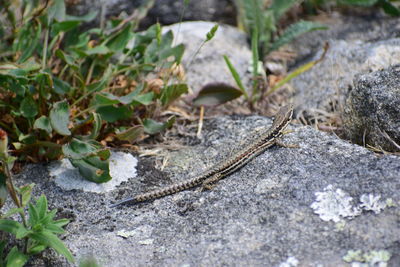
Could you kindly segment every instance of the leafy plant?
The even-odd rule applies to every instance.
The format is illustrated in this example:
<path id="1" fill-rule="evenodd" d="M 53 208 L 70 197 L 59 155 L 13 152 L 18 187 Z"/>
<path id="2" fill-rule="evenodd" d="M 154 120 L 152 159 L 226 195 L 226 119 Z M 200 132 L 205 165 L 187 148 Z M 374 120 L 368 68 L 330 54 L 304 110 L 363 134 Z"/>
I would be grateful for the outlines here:
<path id="1" fill-rule="evenodd" d="M 7 211 L 4 215 L 0 213 L 0 231 L 6 232 L 14 235 L 17 240 L 23 240 L 23 249 L 20 249 L 16 246 L 12 247 L 5 257 L 5 253 L 6 241 L 0 241 L 0 266 L 23 266 L 28 260 L 30 256 L 37 254 L 50 247 L 66 257 L 68 261 L 74 262 L 73 256 L 57 236 L 58 235 L 64 233 L 63 226 L 70 222 L 66 219 L 53 220 L 56 214 L 56 209 L 49 211 L 46 197 L 43 195 L 39 197 L 35 204 L 31 204 L 31 193 L 34 185 L 32 184 L 17 188 L 13 185 L 12 176 L 10 171 L 16 158 L 9 156 L 7 149 L 8 139 L 6 133 L 0 129 L 0 160 L 1 164 L 0 177 L 0 190 L 4 193 L 0 195 L 0 209 L 4 204 L 8 193 L 11 197 L 16 207 Z M 20 215 L 21 223 L 12 219 L 16 215 Z M 28 217 L 26 217 L 25 211 L 26 207 L 28 211 Z"/>
<path id="2" fill-rule="evenodd" d="M 273 51 L 290 42 L 295 38 L 304 33 L 316 30 L 326 29 L 327 27 L 318 23 L 307 21 L 300 21 L 293 24 L 286 28 L 282 34 L 278 35 L 278 22 L 282 15 L 290 9 L 298 1 L 294 0 L 274 0 L 268 8 L 263 8 L 263 0 L 237 0 L 235 1 L 239 14 L 239 24 L 251 37 L 252 61 L 251 67 L 252 77 L 252 85 L 250 89 L 245 87 L 240 76 L 229 58 L 225 54 L 224 59 L 236 83 L 237 88 L 224 84 L 208 85 L 201 90 L 194 103 L 199 105 L 210 104 L 221 104 L 239 97 L 243 95 L 249 105 L 250 109 L 254 109 L 256 103 L 263 97 L 274 91 L 266 92 L 267 88 L 266 81 L 267 79 L 266 74 L 263 70 L 263 65 L 262 61 L 266 55 Z M 293 78 L 293 74 L 297 75 L 310 68 L 306 67 L 301 67 L 296 70 L 288 77 Z"/>
<path id="3" fill-rule="evenodd" d="M 300 21 L 292 24 L 279 35 L 277 34 L 278 28 L 277 26 L 280 18 L 299 1 L 295 0 L 273 0 L 269 7 L 265 8 L 262 0 L 251 0 L 247 1 L 243 0 L 235 0 L 236 4 L 241 12 L 239 19 L 243 28 L 252 36 L 255 34 L 256 38 L 252 38 L 257 40 L 259 52 L 262 58 L 267 54 L 290 42 L 295 38 L 302 34 L 316 30 L 326 29 L 327 27 L 319 23 L 308 21 Z"/>
<path id="4" fill-rule="evenodd" d="M 86 179 L 99 183 L 106 182 L 111 179 L 108 167 L 109 150 L 103 147 L 106 143 L 136 142 L 148 135 L 155 134 L 171 126 L 174 121 L 173 117 L 167 118 L 165 122 L 157 122 L 160 110 L 167 107 L 182 94 L 187 93 L 187 85 L 179 81 L 182 74 L 179 66 L 184 50 L 183 45 L 173 46 L 173 35 L 171 31 L 162 34 L 160 25 L 156 24 L 143 33 L 133 32 L 139 19 L 143 17 L 154 0 L 147 3 L 125 19 L 119 18 L 110 20 L 104 28 L 93 28 L 82 32 L 78 26 L 95 18 L 98 14 L 92 13 L 79 17 L 66 15 L 64 0 L 44 1 L 35 0 L 31 1 L 9 1 L 0 7 L 0 34 L 0 99 L 0 126 L 7 131 L 13 147 L 13 152 L 21 160 L 45 160 L 58 158 L 62 156 L 68 157 Z"/>

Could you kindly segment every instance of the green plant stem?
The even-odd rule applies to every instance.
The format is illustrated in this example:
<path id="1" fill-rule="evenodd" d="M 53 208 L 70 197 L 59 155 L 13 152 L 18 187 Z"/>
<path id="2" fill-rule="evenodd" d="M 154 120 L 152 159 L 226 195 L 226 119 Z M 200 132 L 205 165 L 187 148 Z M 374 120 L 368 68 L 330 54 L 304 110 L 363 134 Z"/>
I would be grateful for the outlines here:
<path id="1" fill-rule="evenodd" d="M 59 78 L 62 78 L 63 77 L 65 72 L 69 66 L 70 65 L 66 64 L 61 71 L 59 75 Z"/>
<path id="2" fill-rule="evenodd" d="M 42 65 L 42 69 L 43 71 L 46 67 L 47 51 L 48 45 L 49 31 L 47 28 L 45 31 L 45 37 L 43 49 Z"/>
<path id="3" fill-rule="evenodd" d="M 97 64 L 97 59 L 94 59 L 91 64 L 89 68 L 88 75 L 87 75 L 85 84 L 87 85 L 89 84 L 92 77 L 93 72 L 96 62 Z"/>
<path id="4" fill-rule="evenodd" d="M 198 47 L 196 51 L 191 58 L 188 64 L 187 65 L 186 71 L 187 69 L 187 72 L 193 62 L 196 56 L 197 56 L 201 49 L 207 41 L 203 41 L 199 47 Z"/>
<path id="5" fill-rule="evenodd" d="M 98 105 L 93 105 L 95 106 L 91 106 L 83 110 L 77 114 L 72 117 L 71 120 L 75 120 L 74 119 L 79 117 L 90 111 L 94 110 L 99 107 L 102 107 Z M 108 106 L 106 105 L 105 105 L 103 106 Z"/>
<path id="6" fill-rule="evenodd" d="M 13 199 L 15 205 L 19 208 L 23 208 L 20 200 L 15 189 L 12 178 L 12 175 L 7 162 L 5 159 L 1 159 L 2 164 L 7 178 L 7 187 L 12 199 Z M 25 227 L 27 227 L 27 224 L 25 215 L 23 211 L 18 213 L 20 214 L 22 221 L 22 222 Z"/>
<path id="7" fill-rule="evenodd" d="M 4 129 L 8 131 L 6 132 L 12 133 L 13 132 L 12 128 L 11 128 L 7 125 L 4 123 L 0 121 L 0 126 Z"/>
<path id="8" fill-rule="evenodd" d="M 173 46 L 177 45 L 176 44 L 176 41 L 180 33 L 181 27 L 182 22 L 184 14 L 185 14 L 186 8 L 190 1 L 187 1 L 183 0 L 183 4 L 182 13 L 181 11 L 180 16 L 178 22 L 179 23 L 178 26 L 177 34 L 176 35 L 173 42 Z"/>
<path id="9" fill-rule="evenodd" d="M 90 95 L 93 91 L 89 91 L 89 92 L 85 92 L 85 94 L 84 94 L 80 97 L 73 103 L 72 103 L 71 107 L 77 107 L 80 102 Z M 86 87 L 87 86 L 83 87 L 86 88 Z M 84 90 L 86 91 L 86 89 Z M 76 117 L 75 115 L 74 117 Z"/>
<path id="10" fill-rule="evenodd" d="M 12 180 L 11 173 L 9 169 L 8 164 L 6 161 L 7 160 L 1 159 L 2 163 L 5 173 L 7 177 L 7 186 L 10 194 L 15 204 L 18 208 L 22 208 L 22 206 L 15 190 L 15 188 Z"/>
<path id="11" fill-rule="evenodd" d="M 153 67 L 156 65 L 154 64 L 147 63 L 143 64 L 132 66 L 125 67 L 118 70 L 114 72 L 114 76 L 125 72 L 128 71 L 133 71 L 137 70 L 135 71 L 142 69 L 140 68 L 149 67 Z"/>

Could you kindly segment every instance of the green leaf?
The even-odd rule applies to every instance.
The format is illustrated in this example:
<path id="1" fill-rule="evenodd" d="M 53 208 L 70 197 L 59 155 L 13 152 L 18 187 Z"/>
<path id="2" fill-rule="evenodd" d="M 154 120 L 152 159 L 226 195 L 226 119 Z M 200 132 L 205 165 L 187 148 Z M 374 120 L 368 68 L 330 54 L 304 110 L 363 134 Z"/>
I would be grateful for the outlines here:
<path id="1" fill-rule="evenodd" d="M 28 221 L 29 223 L 32 227 L 36 225 L 39 221 L 40 220 L 38 211 L 36 207 L 31 203 L 28 203 L 28 211 L 29 217 Z"/>
<path id="2" fill-rule="evenodd" d="M 177 61 L 179 62 L 183 53 L 184 46 L 180 46 L 172 47 L 173 35 L 172 31 L 169 31 L 163 35 L 160 43 L 157 42 L 157 39 L 153 39 L 150 44 L 145 47 L 144 56 L 144 63 L 156 63 L 162 60 L 164 60 L 171 56 L 175 56 Z M 165 65 L 168 62 L 164 62 Z"/>
<path id="3" fill-rule="evenodd" d="M 33 124 L 34 129 L 40 129 L 45 131 L 50 135 L 52 133 L 52 129 L 51 124 L 49 118 L 44 115 L 35 120 L 34 125 Z"/>
<path id="4" fill-rule="evenodd" d="M 277 49 L 283 45 L 288 43 L 292 41 L 295 38 L 302 34 L 316 30 L 324 30 L 328 28 L 328 27 L 319 23 L 312 22 L 308 21 L 300 21 L 296 23 L 289 26 L 284 32 L 280 38 L 273 43 L 270 49 L 270 51 L 276 50 Z"/>
<path id="5" fill-rule="evenodd" d="M 53 91 L 60 95 L 61 95 L 67 94 L 72 91 L 72 89 L 70 85 L 66 82 L 56 77 L 53 77 L 54 86 Z"/>
<path id="6" fill-rule="evenodd" d="M 162 89 L 160 100 L 164 106 L 168 106 L 169 105 L 180 96 L 183 94 L 188 92 L 188 89 L 187 84 L 174 84 L 167 86 Z"/>
<path id="7" fill-rule="evenodd" d="M 15 214 L 20 213 L 24 211 L 22 208 L 13 208 L 9 210 L 4 214 L 0 217 L 1 218 L 7 218 Z"/>
<path id="8" fill-rule="evenodd" d="M 55 0 L 52 6 L 49 7 L 48 12 L 48 17 L 49 23 L 54 19 L 58 21 L 62 21 L 65 19 L 66 13 L 66 9 L 65 5 L 64 0 Z"/>
<path id="9" fill-rule="evenodd" d="M 400 16 L 400 9 L 395 6 L 388 0 L 379 0 L 379 4 L 385 12 L 385 13 L 390 15 L 393 16 Z"/>
<path id="10" fill-rule="evenodd" d="M 148 105 L 152 103 L 154 97 L 154 93 L 152 92 L 148 92 L 150 93 L 147 93 L 139 95 L 135 95 L 132 99 L 131 103 L 138 105 Z M 122 103 L 123 103 L 125 96 L 120 98 Z"/>
<path id="11" fill-rule="evenodd" d="M 52 25 L 51 32 L 53 36 L 55 36 L 59 34 L 61 32 L 66 32 L 75 28 L 78 26 L 79 26 L 80 22 L 78 21 L 64 21 L 56 23 L 55 23 Z"/>
<path id="12" fill-rule="evenodd" d="M 65 230 L 59 226 L 51 223 L 47 225 L 46 226 L 45 228 L 49 231 L 55 234 L 60 234 L 65 233 Z M 69 222 L 67 219 L 67 223 Z"/>
<path id="13" fill-rule="evenodd" d="M 274 13 L 274 14 L 276 21 L 287 11 L 296 4 L 297 1 L 298 3 L 298 0 L 274 0 L 271 5 L 270 8 Z"/>
<path id="14" fill-rule="evenodd" d="M 9 83 L 9 90 L 10 90 L 15 93 L 19 96 L 23 97 L 24 96 L 26 91 L 27 91 L 27 88 L 23 85 L 17 81 L 13 80 L 12 79 Z"/>
<path id="15" fill-rule="evenodd" d="M 34 23 L 35 24 L 30 24 L 25 27 L 20 33 L 18 46 L 18 50 L 22 52 L 22 53 L 18 60 L 19 63 L 25 62 L 27 59 L 31 57 L 37 46 L 38 46 L 40 37 L 42 32 L 42 28 L 41 23 L 37 23 L 37 29 L 33 28 L 36 24 Z"/>
<path id="16" fill-rule="evenodd" d="M 65 20 L 72 20 L 84 22 L 89 22 L 96 18 L 98 13 L 98 11 L 92 11 L 85 15 L 79 16 L 66 15 Z"/>
<path id="17" fill-rule="evenodd" d="M 119 132 L 116 133 L 116 138 L 123 141 L 127 141 L 131 143 L 133 143 L 139 139 L 143 134 L 144 133 L 144 129 L 143 126 L 139 125 L 138 125 L 131 127 L 123 131 Z"/>
<path id="18" fill-rule="evenodd" d="M 34 186 L 35 184 L 33 183 L 28 185 L 22 186 L 19 190 L 19 192 L 21 196 L 22 202 L 22 206 L 25 207 L 29 202 L 31 198 L 31 194 Z"/>
<path id="19" fill-rule="evenodd" d="M 62 149 L 64 156 L 74 159 L 82 159 L 86 157 L 91 155 L 95 155 L 99 150 L 99 148 L 95 145 L 93 143 L 85 142 L 75 138 L 71 138 L 73 139 L 69 143 L 62 146 Z"/>
<path id="20" fill-rule="evenodd" d="M 105 55 L 112 52 L 111 51 L 111 50 L 107 48 L 107 47 L 103 45 L 100 45 L 93 48 L 91 48 L 85 51 L 86 54 L 89 55 Z"/>
<path id="21" fill-rule="evenodd" d="M 49 212 L 48 213 L 46 209 L 45 215 L 41 218 L 40 222 L 45 229 L 48 229 L 49 225 L 51 225 L 54 217 L 55 217 L 57 211 L 58 210 L 54 209 Z"/>
<path id="22" fill-rule="evenodd" d="M 183 46 L 185 45 L 181 44 L 174 47 L 166 49 L 160 51 L 159 56 L 159 60 L 162 60 L 167 59 L 172 56 L 174 57 L 177 64 L 180 64 L 181 60 L 183 56 L 185 47 Z"/>
<path id="23" fill-rule="evenodd" d="M 363 6 L 368 7 L 373 5 L 377 3 L 379 1 L 377 0 L 339 0 L 337 1 L 341 4 L 352 5 L 359 6 Z"/>
<path id="24" fill-rule="evenodd" d="M 4 266 L 9 267 L 20 267 L 24 266 L 27 262 L 29 258 L 30 257 L 26 255 L 19 251 L 15 245 L 10 251 L 7 256 L 6 259 L 7 265 Z"/>
<path id="25" fill-rule="evenodd" d="M 144 131 L 149 134 L 155 134 L 160 132 L 168 128 L 172 127 L 172 126 L 175 121 L 175 116 L 173 116 L 166 121 L 168 122 L 162 123 L 158 122 L 151 119 L 145 119 L 143 123 Z"/>
<path id="26" fill-rule="evenodd" d="M 98 82 L 93 83 L 88 86 L 87 87 L 87 91 L 91 93 L 98 92 L 102 90 L 107 87 L 108 84 L 112 74 L 112 67 L 113 66 L 109 65 L 104 72 L 102 76 L 103 78 Z"/>
<path id="27" fill-rule="evenodd" d="M 109 174 L 109 161 L 108 161 L 110 154 L 110 150 L 100 150 L 97 146 L 92 143 L 86 142 L 73 138 L 69 144 L 64 145 L 62 149 L 65 156 L 68 157 L 73 166 L 77 168 L 82 176 L 86 179 L 98 183 L 108 182 L 111 178 Z"/>
<path id="28" fill-rule="evenodd" d="M 52 77 L 50 73 L 43 71 L 40 72 L 40 73 L 36 75 L 35 80 L 39 85 L 39 93 L 41 97 L 47 100 L 49 100 L 51 96 L 51 89 L 54 86 Z"/>
<path id="29" fill-rule="evenodd" d="M 38 212 L 38 216 L 39 220 L 43 218 L 44 218 L 45 214 L 46 215 L 48 208 L 47 198 L 42 194 L 36 202 L 36 208 Z"/>
<path id="30" fill-rule="evenodd" d="M 107 92 L 101 93 L 95 95 L 94 100 L 92 104 L 94 106 L 100 107 L 105 106 L 111 106 L 117 104 L 121 104 L 126 105 L 133 104 L 131 103 L 138 105 L 142 104 L 143 105 L 147 105 L 151 103 L 153 99 L 155 93 L 151 92 L 145 94 L 139 95 L 138 96 L 138 92 L 136 90 L 124 96 L 119 97 Z"/>
<path id="31" fill-rule="evenodd" d="M 93 124 L 92 130 L 89 136 L 89 139 L 95 140 L 98 136 L 103 125 L 101 115 L 97 113 L 91 113 L 91 118 L 93 121 L 92 126 Z"/>
<path id="32" fill-rule="evenodd" d="M 27 94 L 21 103 L 20 108 L 21 115 L 25 117 L 26 118 L 31 118 L 35 117 L 38 113 L 38 109 L 36 103 L 33 99 L 31 95 Z"/>
<path id="33" fill-rule="evenodd" d="M 65 219 L 60 219 L 52 222 L 52 226 L 53 225 L 61 228 L 62 227 L 68 224 L 69 222 L 69 220 L 64 218 Z"/>
<path id="34" fill-rule="evenodd" d="M 229 59 L 225 54 L 223 57 L 234 79 L 238 87 L 244 96 L 248 99 L 248 95 L 246 89 L 245 89 L 240 77 L 240 76 L 235 68 Z"/>
<path id="35" fill-rule="evenodd" d="M 244 24 L 246 29 L 248 33 L 252 34 L 252 30 L 256 29 L 259 34 L 262 33 L 268 34 L 268 31 L 265 29 L 264 18 L 262 11 L 263 10 L 261 1 L 257 0 L 245 0 L 241 1 L 241 6 L 244 12 Z"/>
<path id="36" fill-rule="evenodd" d="M 53 108 L 50 111 L 50 122 L 53 129 L 58 133 L 64 136 L 68 136 L 72 134 L 71 133 L 68 128 L 69 120 L 69 106 L 67 100 L 62 100 L 64 101 L 60 101 L 53 104 Z"/>
<path id="37" fill-rule="evenodd" d="M 29 237 L 38 242 L 54 249 L 60 254 L 65 256 L 68 261 L 72 263 L 74 262 L 74 259 L 72 255 L 68 249 L 58 237 L 50 232 L 46 230 L 41 231 L 43 232 L 34 233 L 30 234 Z"/>
<path id="38" fill-rule="evenodd" d="M 57 49 L 55 53 L 56 56 L 62 60 L 67 64 L 73 68 L 74 70 L 78 70 L 78 66 L 76 65 L 74 57 L 66 53 L 60 49 Z"/>
<path id="39" fill-rule="evenodd" d="M 115 34 L 109 39 L 111 40 L 106 41 L 106 45 L 110 50 L 115 52 L 123 50 L 131 39 L 134 37 L 134 33 L 132 31 L 132 25 L 130 22 L 128 25 L 123 28 L 124 29 L 120 31 Z"/>
<path id="40" fill-rule="evenodd" d="M 12 208 L 14 209 L 10 209 L 0 217 L 0 218 L 4 218 L 2 219 L 10 217 L 15 214 L 24 212 L 24 209 L 22 208 Z"/>
<path id="41" fill-rule="evenodd" d="M 128 119 L 132 117 L 132 110 L 128 109 L 130 108 L 126 106 L 113 107 L 115 106 L 104 106 L 96 109 L 96 112 L 100 114 L 103 119 L 108 122 L 115 122 L 119 120 Z"/>
<path id="42" fill-rule="evenodd" d="M 33 255 L 37 254 L 41 252 L 47 248 L 47 246 L 45 245 L 39 244 L 34 245 L 36 246 L 29 247 L 27 252 L 29 253 L 27 254 Z"/>
<path id="43" fill-rule="evenodd" d="M 70 159 L 72 165 L 77 168 L 82 176 L 86 179 L 93 182 L 98 183 L 102 183 L 107 182 L 112 179 L 109 173 L 109 163 L 108 159 L 102 160 L 98 157 L 89 157 L 82 159 Z"/>
<path id="44" fill-rule="evenodd" d="M 206 106 L 213 106 L 225 103 L 241 96 L 242 92 L 236 88 L 224 83 L 213 83 L 205 85 L 200 91 L 198 95 L 193 101 L 194 105 L 199 106 L 203 105 Z"/>
<path id="45" fill-rule="evenodd" d="M 110 106 L 121 103 L 120 102 L 119 97 L 115 96 L 110 93 L 106 92 L 102 93 L 99 93 L 95 94 L 92 106 L 100 107 L 105 106 Z"/>
<path id="46" fill-rule="evenodd" d="M 0 231 L 3 231 L 16 235 L 18 231 L 22 228 L 25 229 L 23 225 L 13 220 L 5 219 L 0 219 Z"/>

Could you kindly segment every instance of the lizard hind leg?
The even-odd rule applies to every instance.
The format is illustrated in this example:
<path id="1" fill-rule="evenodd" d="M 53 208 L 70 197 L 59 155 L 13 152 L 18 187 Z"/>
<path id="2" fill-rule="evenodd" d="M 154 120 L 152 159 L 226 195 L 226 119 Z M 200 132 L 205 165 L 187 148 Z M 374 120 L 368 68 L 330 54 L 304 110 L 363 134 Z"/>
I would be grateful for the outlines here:
<path id="1" fill-rule="evenodd" d="M 281 139 L 279 138 L 275 140 L 275 144 L 282 147 L 289 148 L 299 148 L 301 147 L 297 144 L 289 144 L 283 143 Z"/>
<path id="2" fill-rule="evenodd" d="M 201 187 L 201 191 L 209 190 L 213 189 L 216 185 L 216 182 L 220 180 L 223 176 L 221 173 L 216 173 L 216 174 L 208 178 L 203 182 Z"/>

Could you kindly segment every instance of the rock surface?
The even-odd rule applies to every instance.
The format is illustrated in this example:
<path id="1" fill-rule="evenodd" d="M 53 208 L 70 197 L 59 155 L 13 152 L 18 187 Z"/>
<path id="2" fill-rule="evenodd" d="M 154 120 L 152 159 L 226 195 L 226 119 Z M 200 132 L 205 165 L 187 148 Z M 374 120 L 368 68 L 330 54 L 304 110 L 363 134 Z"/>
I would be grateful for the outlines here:
<path id="1" fill-rule="evenodd" d="M 154 1 L 154 6 L 150 9 L 148 14 L 141 22 L 141 28 L 144 29 L 158 22 L 164 25 L 168 25 L 182 21 L 205 20 L 231 24 L 235 24 L 236 14 L 235 8 L 232 2 L 228 0 L 215 0 L 189 1 L 189 5 L 184 8 L 183 1 L 169 0 L 163 0 L 161 1 Z M 118 16 L 122 13 L 129 15 L 133 12 L 133 10 L 147 1 L 143 0 L 72 0 L 67 2 L 68 14 L 79 15 L 84 15 L 92 11 L 99 11 L 104 7 L 105 17 L 107 19 Z M 99 23 L 100 19 L 100 14 L 96 19 L 96 23 Z"/>
<path id="2" fill-rule="evenodd" d="M 353 142 L 365 145 L 369 145 L 379 149 L 381 148 L 387 151 L 400 151 L 400 65 L 396 65 L 387 69 L 361 75 L 355 78 L 354 85 L 351 89 L 345 105 L 344 112 L 342 116 L 347 135 Z"/>
<path id="3" fill-rule="evenodd" d="M 38 184 L 35 195 L 45 191 L 51 208 L 58 208 L 60 215 L 73 220 L 66 228 L 68 232 L 64 240 L 75 256 L 80 259 L 93 255 L 104 266 L 224 266 L 274 266 L 297 263 L 301 266 L 346 266 L 344 259 L 349 262 L 371 260 L 366 255 L 379 255 L 378 261 L 393 266 L 400 261 L 400 227 L 398 223 L 400 198 L 400 158 L 392 155 L 378 156 L 365 149 L 308 127 L 292 126 L 295 132 L 285 135 L 283 139 L 285 143 L 298 144 L 301 148 L 287 148 L 275 147 L 267 150 L 241 169 L 218 183 L 214 190 L 203 192 L 189 190 L 148 203 L 111 209 L 107 206 L 116 200 L 174 182 L 184 180 L 220 160 L 253 129 L 270 125 L 270 119 L 253 116 L 249 117 L 221 117 L 207 123 L 204 142 L 200 145 L 170 154 L 167 175 L 151 168 L 148 160 L 139 161 L 139 177 L 128 181 L 112 192 L 102 194 L 76 191 L 65 191 L 59 188 L 41 165 L 31 165 L 16 179 L 20 183 L 34 182 Z M 32 265 L 45 263 L 55 266 L 69 266 L 66 262 L 47 253 L 42 259 L 35 259 Z"/>
<path id="4" fill-rule="evenodd" d="M 323 22 L 331 28 L 326 31 L 316 31 L 308 33 L 298 38 L 291 46 L 298 54 L 299 62 L 319 59 L 322 51 L 323 43 L 328 42 L 330 47 L 323 61 L 310 70 L 293 79 L 292 84 L 296 91 L 294 98 L 296 109 L 299 113 L 304 113 L 310 117 L 318 116 L 320 110 L 331 112 L 341 112 L 348 93 L 348 87 L 352 86 L 355 75 L 379 70 L 400 63 L 400 40 L 396 34 L 398 27 L 398 20 L 377 15 L 367 16 L 350 16 L 334 15 Z"/>

